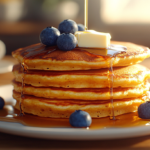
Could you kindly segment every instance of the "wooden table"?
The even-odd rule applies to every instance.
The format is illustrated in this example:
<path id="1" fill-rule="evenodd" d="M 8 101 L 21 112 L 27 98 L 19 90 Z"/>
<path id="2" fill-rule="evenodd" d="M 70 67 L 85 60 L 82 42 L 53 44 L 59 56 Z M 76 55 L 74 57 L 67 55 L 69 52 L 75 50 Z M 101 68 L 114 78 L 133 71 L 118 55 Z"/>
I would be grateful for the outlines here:
<path id="1" fill-rule="evenodd" d="M 77 141 L 49 140 L 32 138 L 24 137 L 13 135 L 2 133 L 0 131 L 0 150 L 2 149 L 7 150 L 7 149 L 12 150 L 22 150 L 26 149 L 44 150 L 48 149 L 55 150 L 78 150 L 82 149 L 89 150 L 107 150 L 111 149 L 118 150 L 136 150 L 134 149 L 141 150 L 149 150 L 150 148 L 150 135 L 148 136 L 141 137 L 135 138 L 126 139 L 108 140 L 104 140 L 84 141 Z M 0 85 L 3 85 L 10 84 L 13 78 L 13 77 L 12 73 L 6 73 L 4 74 L 0 74 Z M 148 59 L 141 63 L 150 68 L 150 59 Z M 11 61 L 14 63 L 16 63 L 16 62 L 12 57 L 8 56 L 3 59 Z"/>

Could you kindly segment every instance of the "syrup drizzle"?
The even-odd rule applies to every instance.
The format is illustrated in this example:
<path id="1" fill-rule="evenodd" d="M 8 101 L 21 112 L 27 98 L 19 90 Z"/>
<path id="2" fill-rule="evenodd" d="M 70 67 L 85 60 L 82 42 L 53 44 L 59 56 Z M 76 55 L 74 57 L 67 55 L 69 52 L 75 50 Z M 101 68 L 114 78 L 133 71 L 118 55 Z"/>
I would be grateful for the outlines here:
<path id="1" fill-rule="evenodd" d="M 115 120 L 116 120 L 115 117 L 114 111 L 113 96 L 113 80 L 114 76 L 113 69 L 113 64 L 114 58 L 118 55 L 116 54 L 124 53 L 128 50 L 127 49 L 125 46 L 119 45 L 111 44 L 109 48 L 108 46 L 107 52 L 108 60 L 107 58 L 108 62 L 108 66 L 109 70 L 108 75 L 109 88 L 110 92 L 110 96 L 111 106 L 110 119 Z M 95 52 L 94 54 L 96 54 Z"/>
<path id="2" fill-rule="evenodd" d="M 113 81 L 114 77 L 113 70 L 113 62 L 114 58 L 111 58 L 110 61 L 109 66 L 110 64 L 109 69 L 109 78 L 108 76 L 109 83 L 110 87 L 109 85 L 110 94 L 111 108 L 111 112 L 110 119 L 115 120 L 116 120 L 115 117 L 114 110 L 113 97 Z"/>
<path id="3" fill-rule="evenodd" d="M 25 70 L 24 67 L 24 63 L 22 63 L 21 66 L 23 69 L 22 83 L 21 94 L 21 100 L 19 106 L 20 104 L 20 112 L 19 116 L 23 116 L 24 112 L 23 113 L 22 103 L 24 96 L 23 92 L 24 90 L 25 83 L 24 82 L 24 74 Z"/>
<path id="4" fill-rule="evenodd" d="M 22 69 L 23 69 L 22 80 L 21 94 L 21 100 L 19 106 L 20 104 L 20 112 L 19 116 L 23 116 L 24 115 L 23 106 L 22 108 L 22 103 L 24 99 L 24 93 L 23 93 L 25 85 L 24 80 L 25 73 L 27 72 L 28 68 L 28 67 L 25 63 L 25 57 L 27 56 L 24 56 L 23 61 L 21 65 Z"/>
<path id="5" fill-rule="evenodd" d="M 110 91 L 110 95 L 111 107 L 111 112 L 110 119 L 115 120 L 116 120 L 114 112 L 113 96 L 113 83 L 114 77 L 113 68 L 113 64 L 114 58 L 115 58 L 117 54 L 124 53 L 126 52 L 127 48 L 121 45 L 117 45 L 111 44 L 109 48 L 108 49 L 108 54 L 106 55 L 110 56 L 110 60 L 108 65 L 109 69 L 109 77 L 108 77 L 110 88 L 109 86 Z"/>

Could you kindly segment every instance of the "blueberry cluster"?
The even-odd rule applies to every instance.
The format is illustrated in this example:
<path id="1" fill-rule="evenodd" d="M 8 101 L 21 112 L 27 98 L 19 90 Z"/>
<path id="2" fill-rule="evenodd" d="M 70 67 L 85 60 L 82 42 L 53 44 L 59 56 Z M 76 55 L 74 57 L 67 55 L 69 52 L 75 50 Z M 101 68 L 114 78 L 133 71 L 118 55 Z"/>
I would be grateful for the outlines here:
<path id="1" fill-rule="evenodd" d="M 74 35 L 75 32 L 80 31 L 84 31 L 85 27 L 81 24 L 76 24 L 76 22 L 72 20 L 68 19 L 60 23 L 58 29 L 54 27 L 50 27 L 52 26 L 46 28 L 42 31 L 40 35 L 40 39 L 41 43 L 42 43 L 47 46 L 52 46 L 57 45 L 60 50 L 67 51 L 71 50 L 75 48 L 77 44 L 77 40 L 75 36 Z"/>

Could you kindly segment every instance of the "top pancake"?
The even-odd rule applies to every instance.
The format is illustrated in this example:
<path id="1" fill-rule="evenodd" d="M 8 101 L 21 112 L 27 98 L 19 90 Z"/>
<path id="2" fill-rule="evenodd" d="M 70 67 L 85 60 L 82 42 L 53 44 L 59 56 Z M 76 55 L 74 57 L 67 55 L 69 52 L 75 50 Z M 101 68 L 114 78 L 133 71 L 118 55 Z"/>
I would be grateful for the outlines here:
<path id="1" fill-rule="evenodd" d="M 13 57 L 17 59 L 20 63 L 24 63 L 29 70 L 55 70 L 59 71 L 64 70 L 86 70 L 93 69 L 108 68 L 110 63 L 110 57 L 106 56 L 101 56 L 96 54 L 87 51 L 82 49 L 83 48 L 76 48 L 70 51 L 65 52 L 60 50 L 55 46 L 51 47 L 44 46 L 44 45 L 39 43 L 39 44 L 32 45 L 24 48 L 21 48 L 17 50 L 12 53 Z M 111 42 L 112 44 L 121 45 L 127 47 L 127 49 L 126 53 L 117 54 L 114 58 L 113 63 L 113 67 L 120 66 L 127 66 L 138 63 L 142 61 L 146 58 L 150 57 L 150 50 L 146 47 L 137 45 L 132 43 L 124 42 Z"/>

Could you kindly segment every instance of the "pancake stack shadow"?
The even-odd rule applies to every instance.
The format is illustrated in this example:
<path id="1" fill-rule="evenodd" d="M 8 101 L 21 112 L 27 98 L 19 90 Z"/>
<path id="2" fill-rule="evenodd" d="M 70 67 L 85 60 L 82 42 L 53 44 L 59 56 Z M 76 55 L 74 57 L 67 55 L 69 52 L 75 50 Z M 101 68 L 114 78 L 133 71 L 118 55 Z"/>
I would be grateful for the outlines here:
<path id="1" fill-rule="evenodd" d="M 57 47 L 47 47 L 41 44 L 37 44 L 16 50 L 11 55 L 18 60 L 19 64 L 14 66 L 13 71 L 15 78 L 13 82 L 14 87 L 13 94 L 14 99 L 17 101 L 15 108 L 22 111 L 23 113 L 27 113 L 43 117 L 64 118 L 68 118 L 76 110 L 82 110 L 86 111 L 94 118 L 100 118 L 114 115 L 116 116 L 137 111 L 138 106 L 142 103 L 148 100 L 149 83 L 147 81 L 150 76 L 150 71 L 143 66 L 137 64 L 150 56 L 150 51 L 148 48 L 134 44 L 125 42 L 113 42 L 113 44 L 123 45 L 127 47 L 127 51 L 126 53 L 115 55 L 113 62 L 113 97 L 111 97 L 110 88 L 109 68 L 108 67 L 109 61 L 108 57 L 92 54 L 84 50 L 75 49 L 71 51 L 65 52 L 58 50 Z"/>

